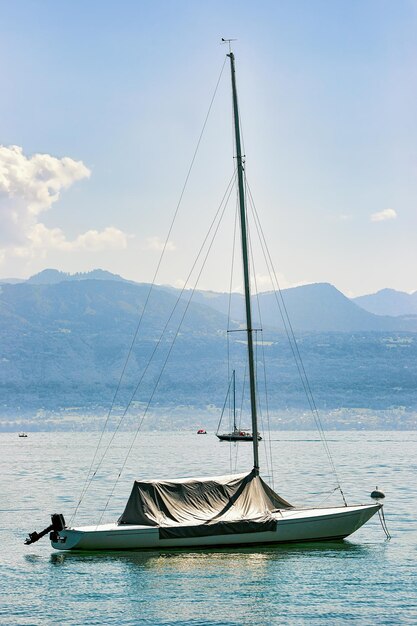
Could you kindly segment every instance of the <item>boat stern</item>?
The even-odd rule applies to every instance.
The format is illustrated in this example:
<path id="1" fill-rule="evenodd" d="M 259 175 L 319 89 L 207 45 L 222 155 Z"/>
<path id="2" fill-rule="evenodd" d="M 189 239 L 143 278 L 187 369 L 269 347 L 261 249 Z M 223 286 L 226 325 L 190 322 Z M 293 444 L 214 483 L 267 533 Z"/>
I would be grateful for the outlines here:
<path id="1" fill-rule="evenodd" d="M 59 550 L 70 550 L 75 549 L 81 537 L 81 533 L 78 532 L 73 529 L 66 529 L 68 528 L 62 530 L 59 534 L 55 533 L 50 533 L 50 539 L 51 545 L 54 549 Z"/>

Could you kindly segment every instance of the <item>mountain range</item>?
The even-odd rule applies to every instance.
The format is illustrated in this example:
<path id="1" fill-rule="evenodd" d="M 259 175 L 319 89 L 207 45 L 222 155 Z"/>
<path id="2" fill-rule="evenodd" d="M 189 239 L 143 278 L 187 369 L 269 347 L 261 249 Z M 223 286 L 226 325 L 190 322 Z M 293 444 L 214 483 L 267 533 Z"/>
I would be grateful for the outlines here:
<path id="1" fill-rule="evenodd" d="M 335 287 L 328 283 L 316 283 L 282 290 L 282 298 L 274 292 L 264 292 L 253 298 L 253 315 L 257 324 L 261 326 L 258 311 L 261 311 L 262 325 L 279 330 L 284 330 L 284 325 L 280 312 L 284 307 L 287 311 L 292 325 L 295 329 L 305 331 L 329 331 L 342 332 L 395 330 L 400 331 L 417 331 L 417 292 L 410 294 L 389 289 L 351 299 L 347 298 Z M 12 280 L 15 285 L 23 282 L 27 285 L 56 285 L 61 283 L 97 280 L 122 282 L 148 289 L 145 283 L 136 283 L 104 270 L 96 269 L 89 272 L 70 274 L 53 269 L 47 269 L 23 281 Z M 193 293 L 186 290 L 182 296 L 186 301 L 192 294 L 192 303 L 208 307 L 224 315 L 230 314 L 231 319 L 242 322 L 245 315 L 244 295 L 239 293 L 226 293 L 197 290 Z M 177 298 L 181 294 L 181 290 L 170 286 L 158 285 L 153 288 L 158 293 L 164 291 Z"/>
<path id="2" fill-rule="evenodd" d="M 25 282 L 0 284 L 0 413 L 9 417 L 38 411 L 105 410 L 114 402 L 119 409 L 131 399 L 136 410 L 151 399 L 153 410 L 182 411 L 222 406 L 227 385 L 227 352 L 232 357 L 243 392 L 245 373 L 245 335 L 240 332 L 227 333 L 227 329 L 237 331 L 244 329 L 244 303 L 242 294 L 231 294 L 229 319 L 229 295 L 223 293 L 182 291 L 166 286 L 154 286 L 151 293 L 149 284 L 135 283 L 101 270 L 74 275 L 47 269 Z M 417 369 L 416 349 L 417 315 L 387 316 L 366 311 L 329 284 L 315 284 L 285 290 L 282 294 L 319 407 L 334 409 L 341 407 L 363 407 L 384 410 L 394 406 L 417 407 L 414 391 Z M 254 299 L 254 327 L 263 329 L 263 344 L 256 343 L 264 354 L 273 383 L 269 390 L 269 405 L 273 411 L 305 406 L 305 399 L 274 293 L 266 292 Z M 114 394 L 123 371 L 123 382 L 115 399 Z M 256 313 L 261 310 L 262 324 Z"/>

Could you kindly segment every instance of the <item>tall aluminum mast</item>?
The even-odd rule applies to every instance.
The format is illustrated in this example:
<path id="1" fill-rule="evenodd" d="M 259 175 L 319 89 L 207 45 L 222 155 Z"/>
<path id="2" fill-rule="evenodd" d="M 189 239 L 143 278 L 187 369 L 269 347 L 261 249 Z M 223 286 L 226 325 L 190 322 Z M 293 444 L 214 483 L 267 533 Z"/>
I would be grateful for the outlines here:
<path id="1" fill-rule="evenodd" d="M 242 256 L 244 276 L 247 335 L 250 388 L 251 414 L 252 423 L 253 445 L 254 469 L 255 474 L 259 474 L 258 432 L 257 417 L 256 388 L 253 341 L 252 317 L 251 308 L 250 283 L 248 251 L 248 243 L 246 219 L 246 211 L 245 194 L 243 176 L 243 161 L 241 147 L 241 141 L 235 71 L 235 59 L 234 55 L 231 51 L 228 55 L 230 59 L 233 100 L 236 151 L 238 182 L 238 190 L 240 213 L 241 239 L 242 245 Z"/>

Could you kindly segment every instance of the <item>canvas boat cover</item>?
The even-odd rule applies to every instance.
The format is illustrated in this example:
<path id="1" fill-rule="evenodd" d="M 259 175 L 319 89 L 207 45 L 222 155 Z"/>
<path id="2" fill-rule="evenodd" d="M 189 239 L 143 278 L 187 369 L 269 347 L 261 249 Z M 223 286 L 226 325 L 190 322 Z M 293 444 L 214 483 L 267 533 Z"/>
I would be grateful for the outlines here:
<path id="1" fill-rule="evenodd" d="M 201 536 L 236 533 L 258 532 L 276 529 L 276 520 L 272 512 L 293 507 L 276 493 L 253 471 L 249 474 L 231 475 L 207 478 L 196 478 L 166 481 L 157 480 L 135 481 L 133 488 L 125 509 L 118 521 L 119 525 L 145 525 L 159 528 L 160 538 L 197 537 Z"/>

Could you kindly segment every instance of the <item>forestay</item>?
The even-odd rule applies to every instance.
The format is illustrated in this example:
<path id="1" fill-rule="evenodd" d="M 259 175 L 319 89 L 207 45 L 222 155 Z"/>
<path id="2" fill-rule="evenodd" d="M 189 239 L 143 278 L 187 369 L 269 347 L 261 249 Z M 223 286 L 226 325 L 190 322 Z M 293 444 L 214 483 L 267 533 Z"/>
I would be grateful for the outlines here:
<path id="1" fill-rule="evenodd" d="M 135 481 L 133 488 L 125 509 L 118 521 L 118 525 L 142 525 L 159 527 L 160 538 L 194 537 L 218 534 L 243 533 L 276 530 L 276 520 L 272 513 L 280 509 L 294 508 L 270 488 L 253 470 L 250 474 L 230 475 L 207 478 L 196 478 L 166 481 L 151 480 L 147 481 Z"/>

